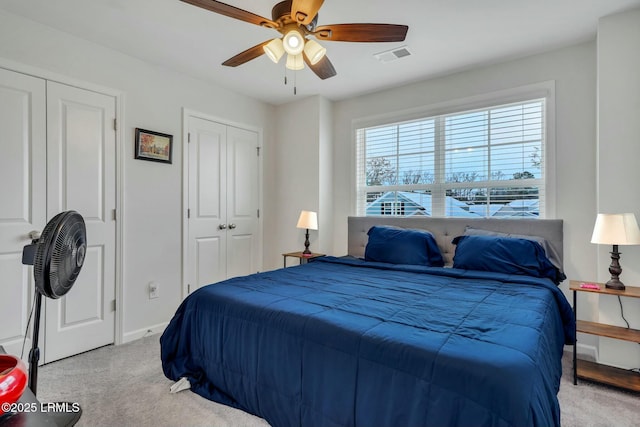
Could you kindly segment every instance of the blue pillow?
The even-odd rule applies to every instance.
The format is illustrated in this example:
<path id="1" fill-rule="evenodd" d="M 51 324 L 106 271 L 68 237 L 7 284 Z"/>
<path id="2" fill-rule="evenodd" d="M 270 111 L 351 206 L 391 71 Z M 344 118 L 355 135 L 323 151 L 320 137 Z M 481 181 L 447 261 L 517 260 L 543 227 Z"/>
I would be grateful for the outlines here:
<path id="1" fill-rule="evenodd" d="M 383 226 L 372 226 L 368 232 L 368 242 L 365 249 L 365 261 L 371 261 L 398 264 L 407 264 L 440 267 L 444 266 L 444 261 L 434 237 L 431 233 L 425 230 L 405 229 L 395 227 Z"/>
<path id="2" fill-rule="evenodd" d="M 468 226 L 465 229 L 464 235 L 486 235 L 502 237 L 519 238 L 530 240 L 537 242 L 541 245 L 544 250 L 545 254 L 551 263 L 557 268 L 559 273 L 562 274 L 563 265 L 562 265 L 561 258 L 556 250 L 545 238 L 538 236 L 507 233 L 475 228 Z M 564 280 L 566 276 L 561 279 Z"/>
<path id="3" fill-rule="evenodd" d="M 526 275 L 536 277 L 545 277 L 551 279 L 555 284 L 559 282 L 557 269 L 546 256 L 544 250 L 540 244 L 532 240 L 516 238 L 478 235 L 457 236 L 453 241 L 456 247 L 453 263 L 453 268 L 496 272 L 500 273 Z"/>

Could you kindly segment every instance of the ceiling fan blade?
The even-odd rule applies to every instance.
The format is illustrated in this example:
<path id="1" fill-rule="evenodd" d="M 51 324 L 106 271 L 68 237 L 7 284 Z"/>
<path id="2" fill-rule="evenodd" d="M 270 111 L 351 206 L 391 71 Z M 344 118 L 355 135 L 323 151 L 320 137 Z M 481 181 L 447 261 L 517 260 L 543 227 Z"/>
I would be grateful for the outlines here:
<path id="1" fill-rule="evenodd" d="M 383 24 L 365 24 L 353 23 L 351 24 L 339 24 L 318 26 L 313 34 L 318 40 L 355 42 L 387 42 L 404 41 L 409 27 L 405 25 Z"/>
<path id="2" fill-rule="evenodd" d="M 272 40 L 267 40 L 238 54 L 222 63 L 222 65 L 226 66 L 235 67 L 243 64 L 264 54 L 265 53 L 263 47 Z"/>
<path id="3" fill-rule="evenodd" d="M 309 25 L 317 14 L 324 1 L 325 0 L 293 0 L 291 8 L 291 18 L 295 21 L 304 25 Z"/>
<path id="4" fill-rule="evenodd" d="M 271 28 L 278 28 L 279 26 L 277 23 L 271 20 L 236 7 L 214 0 L 180 0 L 186 3 L 223 15 L 260 26 Z"/>
<path id="5" fill-rule="evenodd" d="M 304 60 L 307 65 L 317 76 L 323 80 L 334 76 L 337 74 L 335 69 L 333 65 L 326 55 L 317 63 L 314 65 L 311 64 L 306 54 L 303 54 Z"/>

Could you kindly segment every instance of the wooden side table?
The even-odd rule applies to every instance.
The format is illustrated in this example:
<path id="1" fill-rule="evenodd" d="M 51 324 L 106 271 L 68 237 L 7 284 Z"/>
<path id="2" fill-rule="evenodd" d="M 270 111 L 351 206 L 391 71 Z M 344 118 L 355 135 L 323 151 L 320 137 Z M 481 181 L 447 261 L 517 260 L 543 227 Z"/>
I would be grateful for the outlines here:
<path id="1" fill-rule="evenodd" d="M 625 290 L 616 290 L 607 288 L 601 283 L 596 283 L 601 289 L 580 288 L 581 283 L 593 283 L 571 280 L 569 289 L 573 291 L 573 305 L 576 318 L 576 332 L 580 332 L 605 337 L 633 342 L 640 343 L 640 330 L 581 320 L 577 320 L 577 292 L 589 292 L 604 295 L 610 295 L 623 297 L 640 298 L 640 287 L 626 286 Z M 638 392 L 640 388 L 640 374 L 635 372 L 584 360 L 577 360 L 576 342 L 573 355 L 574 385 L 578 378 L 590 380 Z"/>
<path id="2" fill-rule="evenodd" d="M 300 252 L 283 253 L 284 266 L 286 269 L 287 263 L 287 257 L 298 258 L 299 260 L 299 264 L 304 264 L 315 258 L 325 256 L 325 254 L 315 253 L 308 254 L 304 254 L 301 250 Z"/>

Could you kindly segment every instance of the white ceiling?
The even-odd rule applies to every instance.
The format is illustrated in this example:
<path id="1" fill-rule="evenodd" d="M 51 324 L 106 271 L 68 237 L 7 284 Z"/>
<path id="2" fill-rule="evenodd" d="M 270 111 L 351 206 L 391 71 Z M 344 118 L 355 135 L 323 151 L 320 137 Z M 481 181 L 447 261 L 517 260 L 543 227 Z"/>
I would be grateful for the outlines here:
<path id="1" fill-rule="evenodd" d="M 640 6 L 640 0 L 351 0 L 326 0 L 319 13 L 318 25 L 358 22 L 402 24 L 409 26 L 406 41 L 397 43 L 366 43 L 322 42 L 338 75 L 322 81 L 309 69 L 288 73 L 289 85 L 284 85 L 284 60 L 275 65 L 264 55 L 236 68 L 220 66 L 223 61 L 248 48 L 276 36 L 277 32 L 218 14 L 175 0 L 0 0 L 0 8 L 124 53 L 231 89 L 276 105 L 309 95 L 319 94 L 334 101 L 377 90 L 578 43 L 595 38 L 598 18 Z M 226 0 L 227 3 L 271 19 L 271 8 L 279 0 Z M 384 64 L 374 58 L 373 54 L 406 45 L 413 55 Z M 297 97 L 293 93 L 293 79 L 297 85 Z"/>

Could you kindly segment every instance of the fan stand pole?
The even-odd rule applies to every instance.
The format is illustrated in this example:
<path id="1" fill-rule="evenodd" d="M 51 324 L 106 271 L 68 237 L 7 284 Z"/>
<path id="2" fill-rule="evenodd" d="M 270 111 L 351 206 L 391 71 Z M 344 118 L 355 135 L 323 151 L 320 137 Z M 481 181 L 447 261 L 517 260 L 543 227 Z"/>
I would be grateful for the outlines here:
<path id="1" fill-rule="evenodd" d="M 33 330 L 32 345 L 29 355 L 29 387 L 35 396 L 36 395 L 37 381 L 37 373 L 40 356 L 40 350 L 38 346 L 40 319 L 42 299 L 42 295 L 36 287 L 35 313 Z"/>

